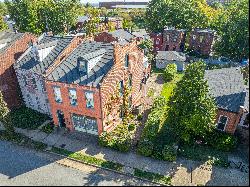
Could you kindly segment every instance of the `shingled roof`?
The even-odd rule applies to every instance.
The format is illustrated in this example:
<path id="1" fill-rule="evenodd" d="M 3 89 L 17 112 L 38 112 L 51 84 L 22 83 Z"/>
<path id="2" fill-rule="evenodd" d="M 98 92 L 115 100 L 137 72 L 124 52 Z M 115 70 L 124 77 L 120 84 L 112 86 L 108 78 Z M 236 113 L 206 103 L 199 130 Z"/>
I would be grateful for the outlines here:
<path id="1" fill-rule="evenodd" d="M 113 49 L 113 45 L 109 43 L 105 43 L 92 41 L 85 41 L 81 44 L 56 68 L 48 75 L 47 79 L 51 81 L 68 83 L 69 84 L 75 84 L 91 86 L 97 87 L 104 77 L 109 71 L 112 67 L 114 63 L 113 56 L 114 51 Z M 84 75 L 80 74 L 77 61 L 80 57 L 87 61 L 93 61 L 94 66 L 87 75 L 85 73 Z"/>
<path id="2" fill-rule="evenodd" d="M 205 78 L 208 82 L 210 92 L 215 98 L 217 105 L 217 107 L 232 112 L 239 112 L 240 106 L 244 106 L 246 101 L 246 88 L 244 84 L 243 77 L 239 68 L 223 68 L 221 69 L 211 70 L 207 70 L 205 73 Z"/>
<path id="3" fill-rule="evenodd" d="M 158 51 L 156 58 L 157 59 L 161 60 L 174 61 L 181 61 L 185 62 L 186 61 L 186 57 L 184 53 L 175 51 Z"/>
<path id="4" fill-rule="evenodd" d="M 5 52 L 6 48 L 7 49 L 19 39 L 24 36 L 24 33 L 20 33 L 10 32 L 2 31 L 4 32 L 0 32 L 0 54 Z"/>
<path id="5" fill-rule="evenodd" d="M 16 65 L 16 67 L 27 70 L 29 70 L 42 74 L 48 69 L 50 65 L 52 65 L 54 61 L 59 55 L 71 42 L 73 38 L 69 36 L 65 37 L 47 36 L 43 36 L 39 42 L 38 41 L 37 48 L 38 50 L 41 49 L 51 48 L 52 50 L 47 52 L 49 53 L 41 60 L 36 59 L 36 55 L 33 50 L 32 52 L 32 47 L 29 48 L 24 55 Z"/>
<path id="6" fill-rule="evenodd" d="M 121 39 L 122 40 L 118 41 L 119 44 L 124 45 L 128 43 L 130 43 L 131 39 L 136 38 L 136 36 L 127 31 L 123 29 L 119 29 L 111 32 L 107 32 L 115 38 Z"/>

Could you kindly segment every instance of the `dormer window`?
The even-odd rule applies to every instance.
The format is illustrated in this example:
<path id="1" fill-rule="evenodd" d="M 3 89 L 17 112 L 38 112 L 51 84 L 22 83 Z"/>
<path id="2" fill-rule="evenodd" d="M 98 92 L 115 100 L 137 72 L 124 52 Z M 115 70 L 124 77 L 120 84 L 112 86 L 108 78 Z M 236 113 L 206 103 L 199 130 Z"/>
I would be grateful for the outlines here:
<path id="1" fill-rule="evenodd" d="M 129 67 L 129 57 L 127 53 L 125 56 L 125 67 Z"/>
<path id="2" fill-rule="evenodd" d="M 78 69 L 81 74 L 87 74 L 87 61 L 80 57 L 79 59 L 78 57 Z"/>

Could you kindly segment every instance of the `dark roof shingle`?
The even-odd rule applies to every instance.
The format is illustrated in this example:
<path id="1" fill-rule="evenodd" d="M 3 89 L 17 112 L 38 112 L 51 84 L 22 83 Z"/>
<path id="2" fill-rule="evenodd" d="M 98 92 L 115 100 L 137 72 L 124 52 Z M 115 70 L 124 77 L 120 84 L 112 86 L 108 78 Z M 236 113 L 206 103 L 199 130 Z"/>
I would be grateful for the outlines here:
<path id="1" fill-rule="evenodd" d="M 240 69 L 236 68 L 224 68 L 220 69 L 212 70 L 207 70 L 205 73 L 205 78 L 208 82 L 210 92 L 215 98 L 217 105 L 218 108 L 224 109 L 233 112 L 238 112 L 240 108 L 240 106 L 244 106 L 245 105 L 246 95 L 246 90 L 243 79 L 243 75 L 241 73 Z"/>
<path id="2" fill-rule="evenodd" d="M 15 42 L 19 39 L 24 36 L 24 33 L 19 33 L 9 32 L 3 31 L 1 32 L 0 33 L 0 45 L 2 45 L 2 47 L 0 49 L 0 54 L 4 52 L 7 49 Z"/>
<path id="3" fill-rule="evenodd" d="M 113 65 L 113 45 L 108 43 L 104 43 L 92 41 L 85 41 L 77 47 L 66 59 L 61 62 L 61 64 L 50 73 L 47 78 L 48 80 L 62 82 L 70 84 L 75 84 L 91 86 L 97 87 L 103 78 L 109 71 Z M 77 61 L 79 57 L 80 57 L 88 61 L 93 60 L 95 61 L 94 66 L 87 75 L 81 75 L 79 71 Z"/>
<path id="4" fill-rule="evenodd" d="M 22 69 L 31 70 L 36 72 L 42 74 L 50 67 L 59 55 L 71 42 L 73 38 L 74 37 L 61 37 L 49 36 L 45 36 L 41 38 L 42 39 L 38 42 L 37 49 L 39 49 L 37 50 L 46 48 L 53 47 L 52 49 L 46 57 L 40 61 L 41 60 L 36 59 L 36 55 L 35 54 L 32 50 L 32 48 L 29 48 L 25 55 L 23 56 L 17 64 L 16 67 L 18 67 Z"/>

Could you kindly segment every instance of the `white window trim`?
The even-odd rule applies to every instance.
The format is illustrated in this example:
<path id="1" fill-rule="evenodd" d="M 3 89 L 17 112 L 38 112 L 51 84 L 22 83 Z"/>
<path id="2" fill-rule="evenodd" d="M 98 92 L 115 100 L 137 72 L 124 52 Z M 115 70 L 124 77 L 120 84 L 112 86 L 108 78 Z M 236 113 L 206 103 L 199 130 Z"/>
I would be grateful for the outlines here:
<path id="1" fill-rule="evenodd" d="M 224 131 L 225 131 L 227 125 L 230 118 L 229 117 L 224 115 L 220 115 L 219 118 L 218 122 L 217 123 L 217 127 L 216 125 L 217 130 Z M 226 117 L 227 119 L 227 121 L 226 122 L 223 130 L 219 129 L 218 128 L 218 124 L 220 121 L 221 116 L 222 117 Z"/>

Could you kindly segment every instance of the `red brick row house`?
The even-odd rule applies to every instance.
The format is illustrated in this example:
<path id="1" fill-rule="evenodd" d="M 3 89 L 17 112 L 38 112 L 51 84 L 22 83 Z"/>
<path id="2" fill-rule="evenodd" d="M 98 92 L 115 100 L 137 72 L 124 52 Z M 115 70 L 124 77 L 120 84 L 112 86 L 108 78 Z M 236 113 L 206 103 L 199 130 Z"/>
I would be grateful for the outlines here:
<path id="1" fill-rule="evenodd" d="M 0 89 L 3 94 L 4 99 L 7 104 L 9 108 L 19 107 L 21 104 L 21 100 L 18 82 L 17 79 L 13 66 L 13 65 L 18 58 L 24 53 L 29 46 L 29 44 L 31 40 L 35 40 L 37 38 L 33 35 L 28 33 L 18 33 L 10 32 L 2 31 L 4 32 L 0 32 Z"/>
<path id="2" fill-rule="evenodd" d="M 45 86 L 45 81 L 46 73 L 50 71 L 54 68 L 65 58 L 71 53 L 80 42 L 82 38 L 76 37 L 58 37 L 46 34 L 44 34 L 38 38 L 37 42 L 32 43 L 32 44 L 18 60 L 14 66 L 15 70 L 18 80 L 20 87 L 22 94 L 22 96 L 26 106 L 32 109 L 45 114 L 51 115 L 50 108 L 48 100 L 47 93 Z"/>
<path id="3" fill-rule="evenodd" d="M 155 33 L 151 33 L 150 37 L 152 38 L 154 48 L 154 52 L 163 51 L 172 51 L 183 52 L 185 47 L 185 42 L 188 42 L 188 48 L 198 54 L 203 55 L 209 56 L 213 51 L 213 46 L 217 38 L 216 32 L 214 30 L 206 29 L 195 29 L 190 32 L 188 41 L 186 41 L 187 37 L 186 36 L 187 32 L 185 30 L 181 29 L 172 29 L 166 28 L 163 32 Z"/>
<path id="4" fill-rule="evenodd" d="M 217 116 L 216 120 L 217 128 L 218 129 L 227 133 L 234 134 L 237 127 L 241 123 L 241 119 L 244 121 L 242 118 L 246 118 L 246 114 L 245 116 L 244 113 L 248 113 L 249 105 L 249 97 L 247 89 L 244 83 L 243 76 L 239 68 L 222 68 L 224 69 L 208 70 L 206 71 L 205 76 L 209 86 L 210 92 L 215 98 L 218 109 Z"/>
<path id="5" fill-rule="evenodd" d="M 192 50 L 197 53 L 201 55 L 210 56 L 213 51 L 213 46 L 215 42 L 217 39 L 217 35 L 215 31 L 214 30 L 206 29 L 195 29 L 190 33 L 189 44 L 189 49 Z"/>
<path id="6" fill-rule="evenodd" d="M 54 123 L 57 126 L 87 133 L 97 135 L 103 132 L 112 130 L 117 124 L 121 123 L 123 115 L 123 107 L 122 100 L 125 87 L 129 87 L 131 91 L 129 98 L 130 107 L 131 109 L 140 105 L 142 100 L 145 74 L 146 68 L 143 60 L 144 54 L 137 46 L 135 41 L 127 42 L 126 44 L 117 42 L 107 43 L 92 41 L 84 41 L 74 49 L 74 50 L 68 57 L 61 61 L 59 65 L 48 74 L 45 83 Z"/>

